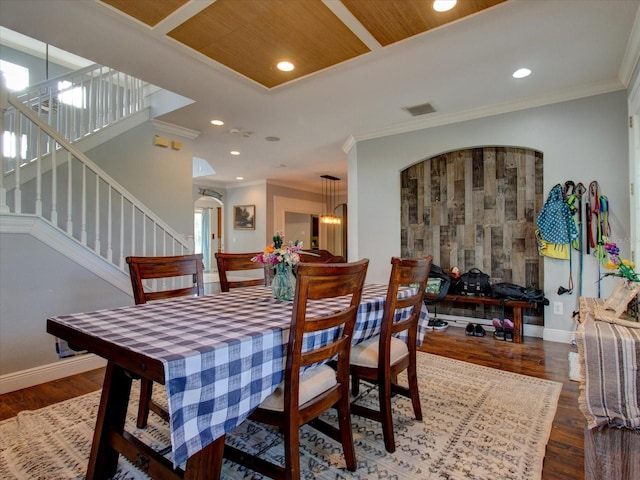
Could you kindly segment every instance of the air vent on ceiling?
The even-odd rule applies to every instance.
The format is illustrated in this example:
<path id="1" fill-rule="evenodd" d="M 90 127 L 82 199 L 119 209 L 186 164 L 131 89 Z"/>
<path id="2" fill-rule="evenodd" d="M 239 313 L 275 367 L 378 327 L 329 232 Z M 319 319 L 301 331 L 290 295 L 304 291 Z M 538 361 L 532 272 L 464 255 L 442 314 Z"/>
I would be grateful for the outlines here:
<path id="1" fill-rule="evenodd" d="M 418 116 L 427 114 L 432 113 L 436 111 L 434 107 L 433 107 L 431 103 L 426 103 L 424 104 L 407 107 L 402 108 L 414 116 Z"/>

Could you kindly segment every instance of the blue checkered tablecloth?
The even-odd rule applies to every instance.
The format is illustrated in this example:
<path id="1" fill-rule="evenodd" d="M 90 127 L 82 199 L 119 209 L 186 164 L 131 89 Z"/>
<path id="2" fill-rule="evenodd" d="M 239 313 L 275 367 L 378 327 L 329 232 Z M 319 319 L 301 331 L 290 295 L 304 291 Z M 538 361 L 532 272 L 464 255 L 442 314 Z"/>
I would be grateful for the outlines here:
<path id="1" fill-rule="evenodd" d="M 271 393 L 283 379 L 285 334 L 291 322 L 292 302 L 275 301 L 268 287 L 254 287 L 200 297 L 190 297 L 86 313 L 59 316 L 49 319 L 100 339 L 160 361 L 165 365 L 165 379 L 169 407 L 174 465 L 180 465 L 189 457 L 244 421 L 253 410 Z M 365 285 L 354 333 L 354 344 L 379 333 L 387 285 Z M 333 300 L 313 302 L 313 314 L 330 313 Z M 418 338 L 421 344 L 428 322 L 427 309 L 423 306 L 420 316 Z M 317 337 L 307 338 L 308 346 L 326 341 L 327 332 L 319 332 Z M 406 309 L 396 315 L 404 317 L 410 312 Z"/>

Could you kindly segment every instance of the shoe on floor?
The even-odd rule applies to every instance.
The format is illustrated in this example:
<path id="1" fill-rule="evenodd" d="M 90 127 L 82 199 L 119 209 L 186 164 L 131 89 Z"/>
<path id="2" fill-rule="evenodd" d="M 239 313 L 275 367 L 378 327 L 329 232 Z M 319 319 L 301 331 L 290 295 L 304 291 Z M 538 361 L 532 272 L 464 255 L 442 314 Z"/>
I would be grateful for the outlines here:
<path id="1" fill-rule="evenodd" d="M 470 323 L 468 323 L 465 330 L 465 334 L 469 336 L 474 336 L 475 326 L 474 324 Z"/>
<path id="2" fill-rule="evenodd" d="M 485 336 L 486 333 L 484 329 L 481 325 L 477 324 L 479 325 L 475 325 L 474 334 L 476 336 L 481 337 Z"/>
<path id="3" fill-rule="evenodd" d="M 447 328 L 448 328 L 448 322 L 437 319 L 430 319 L 428 322 L 427 328 L 429 329 L 438 330 L 443 330 Z"/>
<path id="4" fill-rule="evenodd" d="M 503 321 L 498 318 L 493 318 L 492 321 L 492 323 L 495 329 L 498 330 L 502 330 L 504 329 L 504 325 Z"/>

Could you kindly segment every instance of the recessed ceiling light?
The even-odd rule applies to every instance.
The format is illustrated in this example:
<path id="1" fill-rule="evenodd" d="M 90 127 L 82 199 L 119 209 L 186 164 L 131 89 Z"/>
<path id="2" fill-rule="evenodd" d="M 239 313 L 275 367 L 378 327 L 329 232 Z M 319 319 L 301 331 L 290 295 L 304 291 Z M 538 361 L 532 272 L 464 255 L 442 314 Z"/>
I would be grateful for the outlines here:
<path id="1" fill-rule="evenodd" d="M 237 180 L 242 180 L 245 178 L 241 176 L 237 176 L 236 179 Z"/>
<path id="2" fill-rule="evenodd" d="M 456 4 L 458 0 L 435 0 L 433 3 L 433 9 L 439 12 L 445 12 L 452 9 Z"/>
<path id="3" fill-rule="evenodd" d="M 294 70 L 294 66 L 291 62 L 287 61 L 282 61 L 277 64 L 277 68 L 282 71 L 288 72 Z"/>
<path id="4" fill-rule="evenodd" d="M 232 150 L 231 152 L 230 150 L 230 154 L 236 156 L 240 155 L 240 152 L 236 150 Z"/>
<path id="5" fill-rule="evenodd" d="M 216 126 L 220 126 L 224 125 L 224 123 L 223 121 L 218 119 L 213 119 L 215 120 L 211 120 L 211 124 L 212 124 Z"/>
<path id="6" fill-rule="evenodd" d="M 532 73 L 530 69 L 524 68 L 520 68 L 513 73 L 513 78 L 518 78 L 516 79 L 524 78 L 528 76 Z"/>

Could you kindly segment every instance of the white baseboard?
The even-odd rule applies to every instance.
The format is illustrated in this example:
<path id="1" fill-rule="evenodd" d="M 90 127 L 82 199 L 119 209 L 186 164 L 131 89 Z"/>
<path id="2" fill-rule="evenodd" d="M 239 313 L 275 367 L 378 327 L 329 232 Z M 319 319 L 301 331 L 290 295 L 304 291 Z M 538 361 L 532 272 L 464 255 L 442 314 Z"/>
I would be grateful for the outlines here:
<path id="1" fill-rule="evenodd" d="M 574 332 L 561 330 L 550 329 L 538 325 L 524 324 L 524 337 L 534 337 L 541 338 L 546 341 L 571 344 L 574 338 Z M 451 327 L 460 327 L 464 328 L 469 323 L 475 323 L 492 328 L 492 324 L 491 320 L 469 317 L 465 317 L 443 314 L 438 314 L 437 318 L 447 321 Z"/>
<path id="2" fill-rule="evenodd" d="M 553 329 L 545 328 L 544 331 L 543 340 L 547 341 L 551 341 L 560 343 L 564 343 L 573 344 L 575 336 L 575 331 L 570 331 Z"/>
<path id="3" fill-rule="evenodd" d="M 86 354 L 66 359 L 53 363 L 0 376 L 0 394 L 7 393 L 84 372 L 92 370 L 106 366 L 106 360 L 93 354 Z"/>

